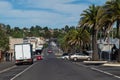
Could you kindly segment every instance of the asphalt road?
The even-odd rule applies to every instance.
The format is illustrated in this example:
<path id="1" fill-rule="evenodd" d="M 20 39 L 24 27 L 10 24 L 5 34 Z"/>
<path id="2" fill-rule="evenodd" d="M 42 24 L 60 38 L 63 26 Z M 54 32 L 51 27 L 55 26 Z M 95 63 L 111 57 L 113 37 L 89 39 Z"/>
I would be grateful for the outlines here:
<path id="1" fill-rule="evenodd" d="M 107 66 L 95 66 L 95 68 L 96 68 L 103 71 L 107 72 L 113 74 L 111 75 L 119 76 L 119 80 L 120 78 L 120 67 Z"/>
<path id="2" fill-rule="evenodd" d="M 0 80 L 120 80 L 120 79 L 112 76 L 113 75 L 108 75 L 95 70 L 92 70 L 91 67 L 94 68 L 103 70 L 104 68 L 104 70 L 109 72 L 110 71 L 114 72 L 115 74 L 116 70 L 119 74 L 118 70 L 119 72 L 119 67 L 115 68 L 117 67 L 110 67 L 94 66 L 89 66 L 85 67 L 85 66 L 81 64 L 83 63 L 79 63 L 80 65 L 77 64 L 69 61 L 58 59 L 52 57 L 52 58 L 50 57 L 50 59 L 48 56 L 53 56 L 52 55 L 51 53 L 50 55 L 46 56 L 48 57 L 44 59 L 45 60 L 35 62 L 33 65 L 23 65 L 17 66 L 7 71 L 0 73 Z"/>
<path id="3" fill-rule="evenodd" d="M 25 65 L 17 66 L 13 65 L 15 66 L 12 66 L 8 68 L 4 69 L 0 71 L 0 80 L 9 80 L 15 76 L 17 75 L 15 74 L 18 74 L 28 67 L 30 65 Z"/>
<path id="4" fill-rule="evenodd" d="M 103 72 L 99 71 L 100 70 L 98 69 L 108 71 L 108 72 L 110 71 L 114 71 L 114 69 L 119 70 L 119 67 L 115 68 L 109 67 L 93 66 L 85 66 L 81 63 L 78 62 L 78 63 L 65 60 L 59 59 L 58 60 L 54 54 L 55 53 L 54 49 L 50 49 L 54 52 L 52 53 L 47 53 L 47 50 L 49 50 L 49 48 L 47 48 L 43 51 L 44 55 L 44 59 L 40 61 L 34 62 L 34 64 L 32 65 L 25 65 L 15 66 L 9 70 L 0 73 L 0 80 L 120 80 L 120 78 L 118 77 L 113 76 L 115 75 L 110 75 Z"/>
<path id="5" fill-rule="evenodd" d="M 24 71 L 20 74 L 17 75 L 10 80 L 120 80 L 120 79 L 117 78 L 103 73 L 90 69 L 90 68 L 79 65 L 72 62 L 59 59 L 55 58 L 54 54 L 52 53 L 51 53 L 47 55 L 44 60 L 40 61 L 37 62 L 30 66 Z"/>
<path id="6" fill-rule="evenodd" d="M 15 62 L 0 62 L 0 72 L 5 69 L 12 67 L 13 67 Z"/>

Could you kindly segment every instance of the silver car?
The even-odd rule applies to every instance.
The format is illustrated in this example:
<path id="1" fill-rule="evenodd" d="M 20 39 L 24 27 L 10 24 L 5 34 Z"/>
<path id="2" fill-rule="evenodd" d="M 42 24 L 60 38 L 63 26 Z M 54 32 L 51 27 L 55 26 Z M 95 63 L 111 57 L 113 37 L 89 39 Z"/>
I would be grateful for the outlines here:
<path id="1" fill-rule="evenodd" d="M 91 56 L 80 53 L 76 53 L 72 55 L 71 54 L 70 59 L 75 61 L 80 60 L 86 60 L 90 61 L 91 60 Z"/>

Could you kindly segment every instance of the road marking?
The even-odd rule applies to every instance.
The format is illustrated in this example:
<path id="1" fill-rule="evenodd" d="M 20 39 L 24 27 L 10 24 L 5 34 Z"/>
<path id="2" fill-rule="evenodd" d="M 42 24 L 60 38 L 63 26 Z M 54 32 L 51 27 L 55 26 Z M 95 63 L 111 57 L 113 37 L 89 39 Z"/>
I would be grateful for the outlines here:
<path id="1" fill-rule="evenodd" d="M 5 72 L 12 69 L 16 67 L 17 66 L 13 66 L 8 68 L 7 68 L 1 71 L 0 72 L 1 73 Z"/>
<path id="2" fill-rule="evenodd" d="M 105 71 L 92 67 L 91 68 L 91 69 L 105 74 L 115 77 L 119 79 L 120 79 L 120 76 L 115 75 L 111 73 Z"/>
<path id="3" fill-rule="evenodd" d="M 29 69 L 37 63 L 34 63 L 34 64 L 30 66 L 21 72 L 17 74 L 17 75 L 10 79 L 11 80 L 13 80 L 18 77 Z"/>
<path id="4" fill-rule="evenodd" d="M 95 71 L 96 71 L 109 75 L 114 77 L 120 79 L 120 76 L 115 75 L 111 73 L 98 69 L 93 67 L 89 67 L 89 68 Z M 74 63 L 76 64 L 86 68 L 88 68 L 88 67 L 88 66 L 78 63 Z"/>

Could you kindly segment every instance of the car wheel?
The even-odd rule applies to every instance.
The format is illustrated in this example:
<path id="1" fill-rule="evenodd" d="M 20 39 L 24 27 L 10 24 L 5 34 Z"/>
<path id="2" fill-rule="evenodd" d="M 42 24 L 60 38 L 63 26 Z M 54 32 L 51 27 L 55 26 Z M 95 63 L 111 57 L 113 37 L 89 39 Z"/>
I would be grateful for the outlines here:
<path id="1" fill-rule="evenodd" d="M 75 57 L 75 58 L 72 59 L 75 61 L 79 60 Z"/>
<path id="2" fill-rule="evenodd" d="M 66 56 L 64 59 L 67 60 Z"/>
<path id="3" fill-rule="evenodd" d="M 87 60 L 90 61 L 91 59 L 92 58 L 88 57 Z"/>

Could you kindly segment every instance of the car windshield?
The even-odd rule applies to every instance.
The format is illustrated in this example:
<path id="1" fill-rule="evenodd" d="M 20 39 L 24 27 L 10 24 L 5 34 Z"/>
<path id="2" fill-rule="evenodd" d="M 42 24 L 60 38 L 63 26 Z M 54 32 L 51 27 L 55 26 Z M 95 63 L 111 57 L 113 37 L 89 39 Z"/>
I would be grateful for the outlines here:
<path id="1" fill-rule="evenodd" d="M 74 53 L 77 55 L 82 55 L 84 53 Z"/>
<path id="2" fill-rule="evenodd" d="M 69 53 L 65 53 L 61 56 L 67 56 L 68 54 Z"/>

